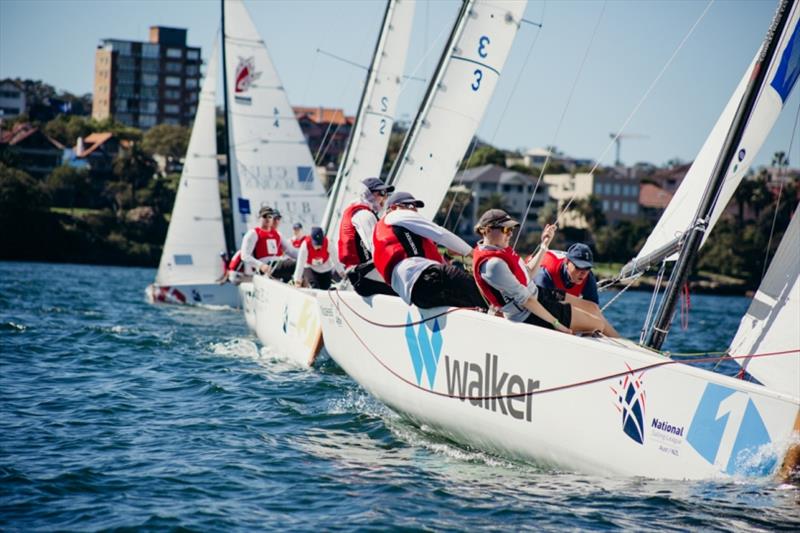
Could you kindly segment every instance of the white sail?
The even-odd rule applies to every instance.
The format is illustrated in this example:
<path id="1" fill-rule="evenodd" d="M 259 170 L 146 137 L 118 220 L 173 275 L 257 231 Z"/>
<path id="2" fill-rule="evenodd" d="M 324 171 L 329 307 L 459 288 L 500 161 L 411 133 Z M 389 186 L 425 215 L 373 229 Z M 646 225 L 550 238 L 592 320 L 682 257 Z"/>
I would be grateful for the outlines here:
<path id="1" fill-rule="evenodd" d="M 410 40 L 415 4 L 412 0 L 389 0 L 383 25 L 375 51 L 372 64 L 367 77 L 361 104 L 350 139 L 350 144 L 340 167 L 323 222 L 326 233 L 336 235 L 343 210 L 359 196 L 362 180 L 372 176 L 379 177 L 385 157 L 403 82 L 403 72 Z"/>
<path id="2" fill-rule="evenodd" d="M 459 19 L 439 68 L 400 155 L 403 159 L 396 162 L 391 181 L 397 189 L 407 191 L 425 202 L 425 207 L 419 210 L 425 217 L 434 217 L 456 173 L 480 122 L 496 86 L 520 24 L 527 2 L 515 0 L 467 0 L 465 7 L 467 15 Z"/>
<path id="3" fill-rule="evenodd" d="M 729 349 L 732 356 L 773 353 L 800 349 L 800 207 L 798 207 L 769 268 L 747 312 L 743 318 Z M 800 398 L 800 353 L 796 352 L 788 354 L 736 360 L 752 375 L 770 389 L 780 391 Z"/>
<path id="4" fill-rule="evenodd" d="M 796 82 L 800 68 L 800 30 L 798 23 L 800 4 L 794 2 L 788 23 L 779 41 L 775 58 L 769 66 L 766 83 L 761 89 L 750 119 L 717 199 L 704 236 L 704 241 L 728 204 L 733 194 L 773 127 Z M 666 244 L 688 229 L 694 217 L 725 139 L 756 62 L 755 58 L 747 70 L 684 179 L 658 223 L 637 256 L 641 258 Z"/>
<path id="5" fill-rule="evenodd" d="M 198 106 L 163 250 L 156 279 L 156 285 L 172 286 L 197 283 L 212 284 L 224 273 L 224 264 L 220 256 L 226 249 L 220 200 L 216 140 L 215 114 L 218 67 L 218 54 L 216 46 L 208 67 L 199 98 Z"/>
<path id="6" fill-rule="evenodd" d="M 224 30 L 228 95 L 229 148 L 233 223 L 236 247 L 240 246 L 243 234 L 255 224 L 259 208 L 264 205 L 277 207 L 283 215 L 285 223 L 301 222 L 306 227 L 319 224 L 326 202 L 326 193 L 316 174 L 313 159 L 283 87 L 266 48 L 241 0 L 224 0 L 225 26 Z"/>

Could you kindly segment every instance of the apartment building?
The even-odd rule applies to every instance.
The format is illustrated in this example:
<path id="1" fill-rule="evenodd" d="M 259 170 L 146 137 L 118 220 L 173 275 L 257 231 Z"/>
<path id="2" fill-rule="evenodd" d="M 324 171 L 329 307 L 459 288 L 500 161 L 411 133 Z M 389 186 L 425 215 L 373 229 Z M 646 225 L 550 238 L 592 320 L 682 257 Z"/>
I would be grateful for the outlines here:
<path id="1" fill-rule="evenodd" d="M 147 129 L 158 124 L 170 124 L 189 125 L 193 119 L 196 111 L 200 87 L 201 48 L 186 45 L 186 29 L 152 26 L 148 42 L 107 39 L 102 40 L 95 52 L 95 74 L 92 117 L 98 120 L 112 118 L 130 126 Z"/>

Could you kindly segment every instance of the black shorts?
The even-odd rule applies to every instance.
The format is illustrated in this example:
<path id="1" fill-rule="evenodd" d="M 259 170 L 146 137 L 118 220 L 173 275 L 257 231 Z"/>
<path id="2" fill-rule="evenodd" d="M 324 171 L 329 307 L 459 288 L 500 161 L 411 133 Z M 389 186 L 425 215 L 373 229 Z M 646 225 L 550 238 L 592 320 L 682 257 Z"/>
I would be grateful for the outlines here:
<path id="1" fill-rule="evenodd" d="M 559 321 L 563 326 L 570 327 L 572 312 L 571 305 L 557 300 L 552 294 L 546 291 L 540 291 L 537 296 L 539 303 Z M 551 329 L 555 329 L 552 324 L 541 319 L 531 312 L 524 322 L 527 323 Z"/>

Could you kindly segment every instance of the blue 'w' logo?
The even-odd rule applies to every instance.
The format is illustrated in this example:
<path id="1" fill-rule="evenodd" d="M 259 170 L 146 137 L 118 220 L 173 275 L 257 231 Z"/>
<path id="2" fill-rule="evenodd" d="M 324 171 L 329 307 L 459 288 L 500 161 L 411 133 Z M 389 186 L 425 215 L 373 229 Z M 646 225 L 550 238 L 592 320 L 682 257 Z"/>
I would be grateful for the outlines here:
<path id="1" fill-rule="evenodd" d="M 434 319 L 432 327 L 429 333 L 426 323 L 419 324 L 415 333 L 411 315 L 408 313 L 405 334 L 408 347 L 415 373 L 417 384 L 421 386 L 423 368 L 427 374 L 429 387 L 433 389 L 442 346 L 442 340 L 438 320 Z"/>

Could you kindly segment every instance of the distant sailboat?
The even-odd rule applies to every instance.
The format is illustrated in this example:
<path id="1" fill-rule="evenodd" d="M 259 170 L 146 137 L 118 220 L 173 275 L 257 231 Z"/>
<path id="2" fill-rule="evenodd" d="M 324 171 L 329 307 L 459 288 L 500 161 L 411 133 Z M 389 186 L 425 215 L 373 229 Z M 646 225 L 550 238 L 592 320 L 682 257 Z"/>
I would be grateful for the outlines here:
<path id="1" fill-rule="evenodd" d="M 147 287 L 146 293 L 149 301 L 184 304 L 204 304 L 236 307 L 240 304 L 237 287 L 225 282 L 225 257 L 226 247 L 219 189 L 219 175 L 217 159 L 215 108 L 219 57 L 215 46 L 204 80 L 182 172 L 155 282 Z"/>
<path id="2" fill-rule="evenodd" d="M 683 364 L 626 339 L 576 337 L 467 310 L 439 309 L 420 310 L 383 295 L 364 299 L 353 293 L 332 291 L 319 297 L 326 350 L 345 371 L 374 396 L 413 421 L 454 440 L 511 457 L 592 473 L 684 479 L 730 476 L 763 476 L 775 473 L 783 460 L 785 469 L 793 467 L 800 434 L 800 358 L 797 238 L 799 221 L 797 214 L 730 349 L 729 356 L 738 357 L 763 386 Z M 717 199 L 745 160 L 752 160 L 800 75 L 799 2 L 783 0 L 756 60 L 745 74 L 746 84 L 734 93 L 734 104 L 723 113 L 723 131 L 714 130 L 706 146 L 715 146 L 716 154 L 701 154 L 711 159 L 701 196 L 688 216 L 675 226 L 684 235 L 706 227 Z M 656 247 L 663 258 L 693 252 L 681 238 L 675 245 L 666 242 Z M 632 273 L 652 255 L 652 251 L 625 268 Z M 666 334 L 669 322 L 654 327 L 652 332 Z M 694 234 L 695 252 L 702 234 Z M 662 312 L 671 321 L 671 310 Z"/>

